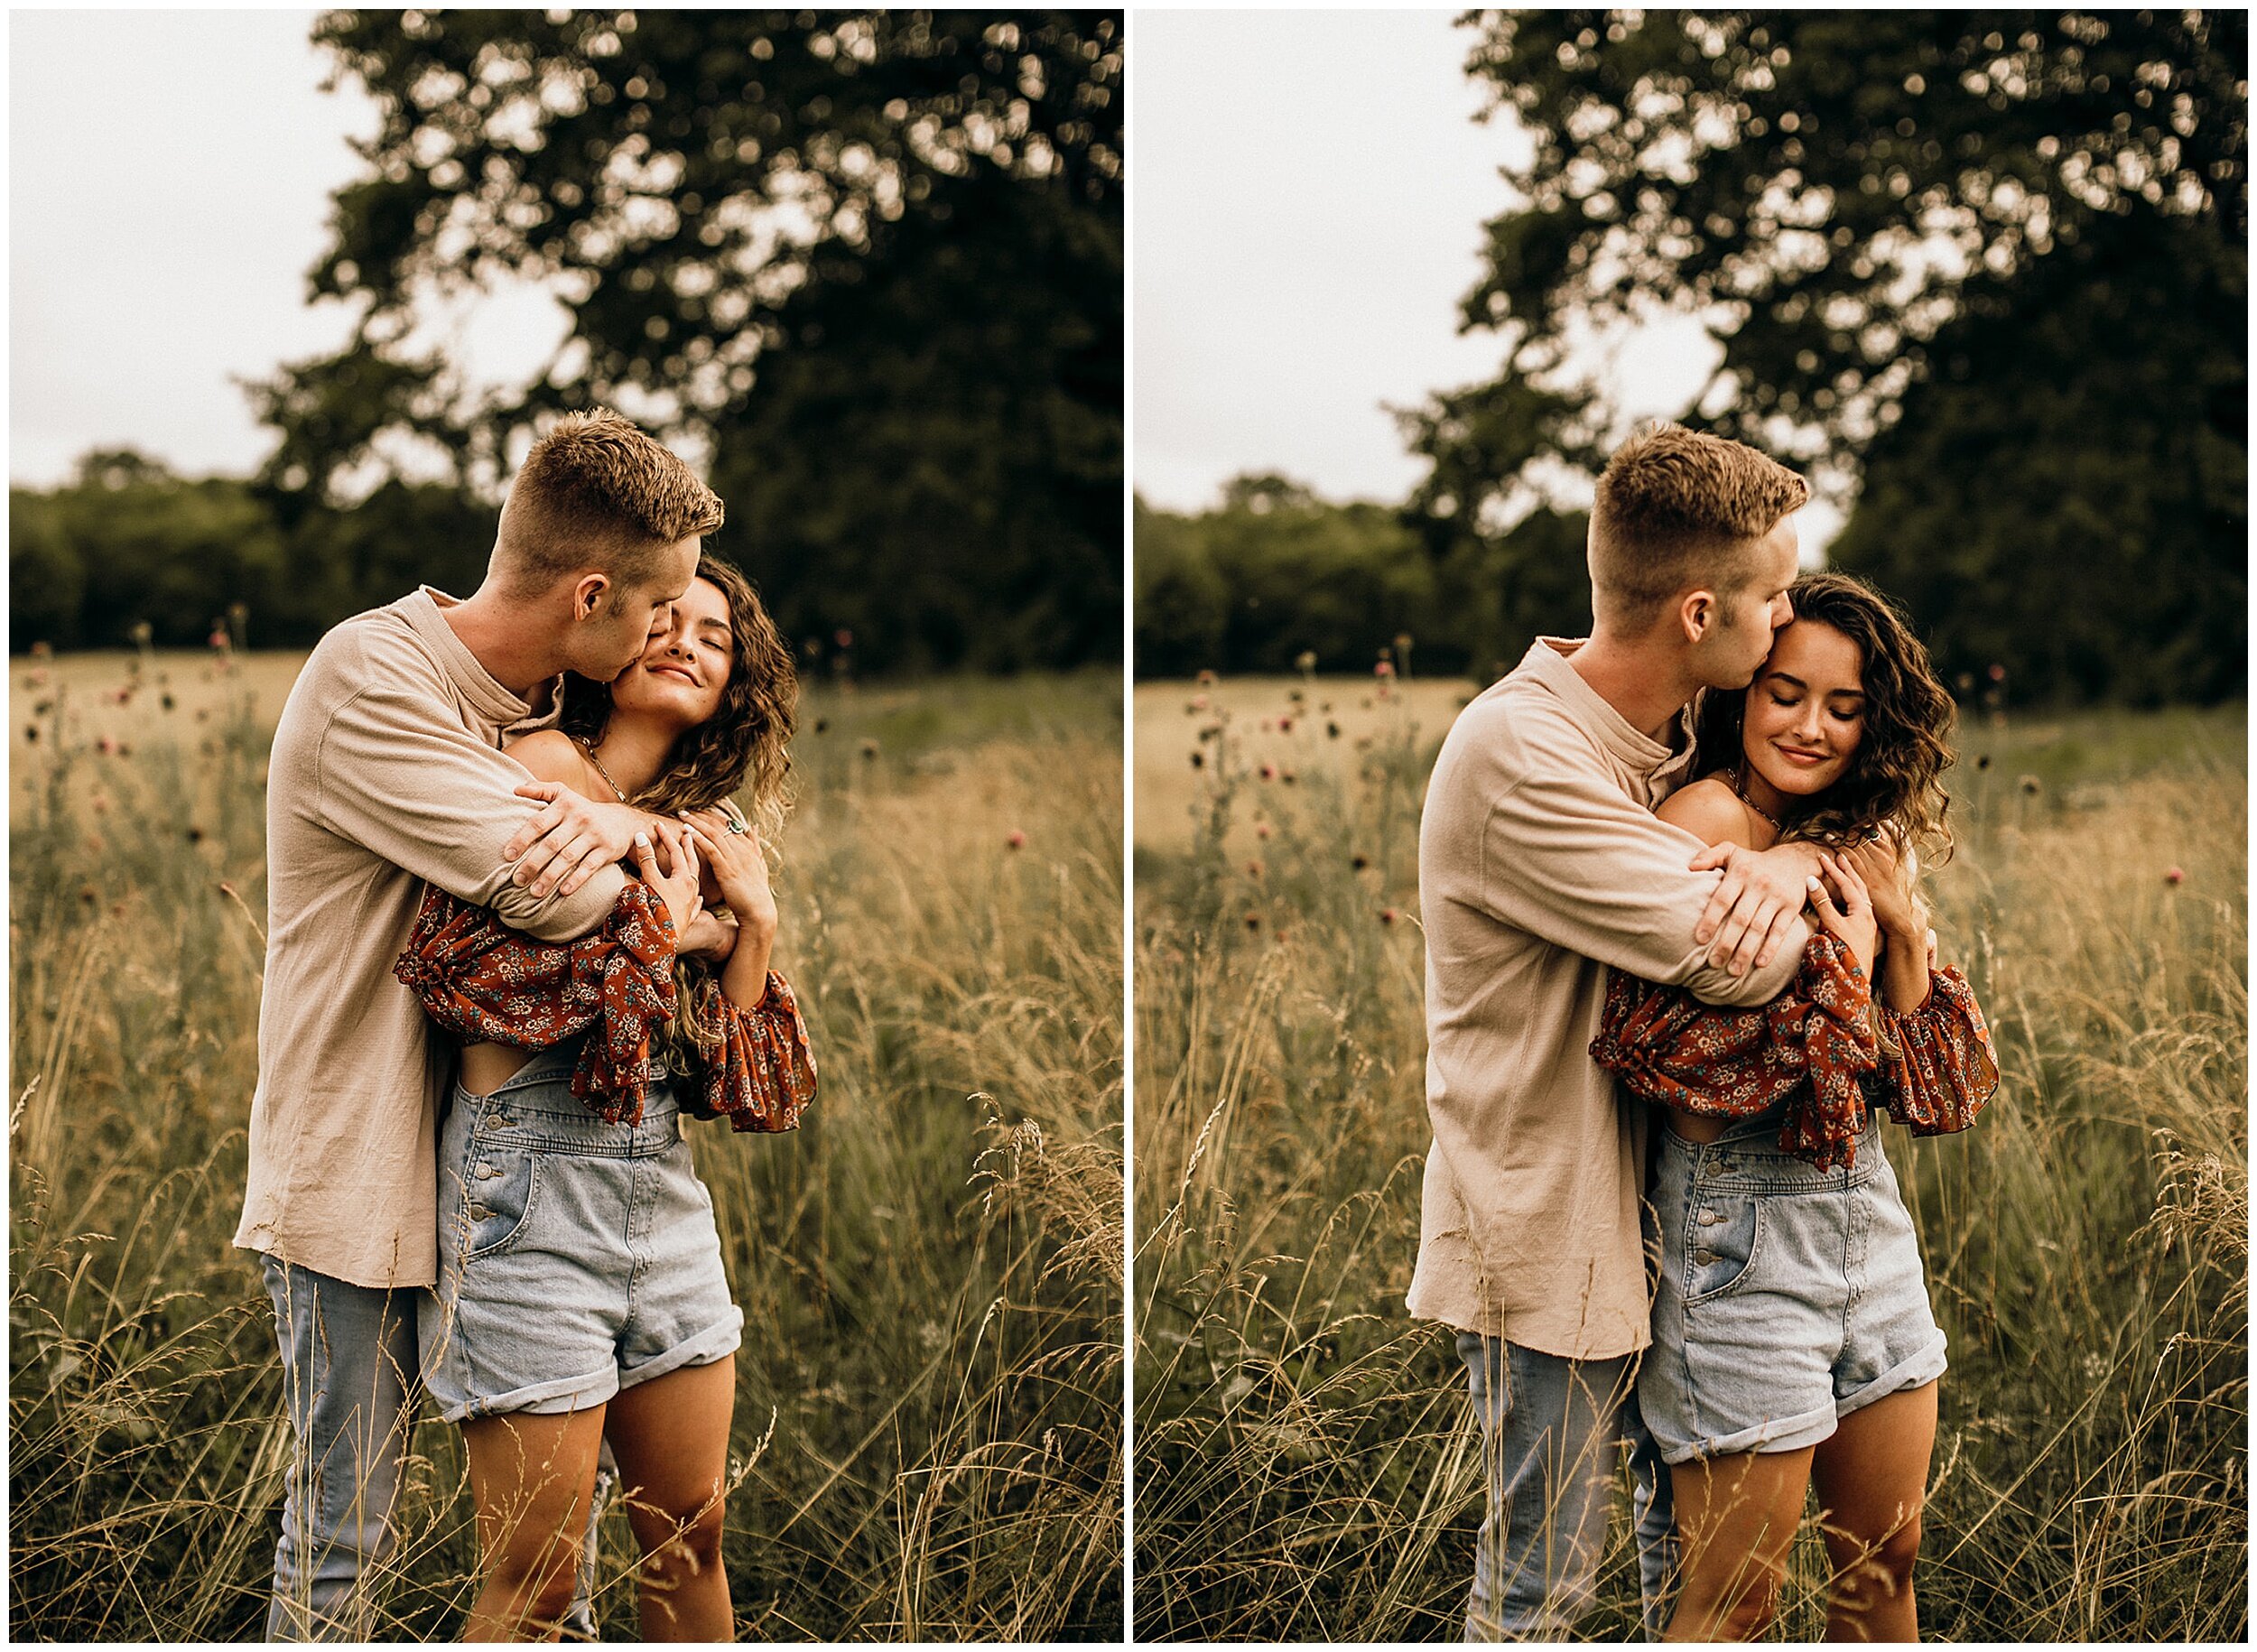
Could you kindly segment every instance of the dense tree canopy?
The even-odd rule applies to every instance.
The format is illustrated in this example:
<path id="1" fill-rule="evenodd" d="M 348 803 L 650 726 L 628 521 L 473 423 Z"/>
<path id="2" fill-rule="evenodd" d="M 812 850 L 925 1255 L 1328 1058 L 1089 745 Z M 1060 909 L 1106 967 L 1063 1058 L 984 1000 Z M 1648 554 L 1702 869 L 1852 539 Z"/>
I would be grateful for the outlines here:
<path id="1" fill-rule="evenodd" d="M 414 12 L 325 14 L 315 36 L 380 107 L 367 176 L 338 193 L 330 248 L 310 276 L 313 295 L 359 301 L 356 335 L 338 356 L 291 366 L 262 389 L 264 413 L 283 438 L 265 480 L 278 492 L 315 495 L 413 438 L 490 498 L 541 415 L 604 403 L 703 449 L 732 518 L 716 544 L 755 573 L 788 634 L 852 632 L 872 664 L 1020 665 L 1103 657 L 1119 650 L 1122 302 L 1122 40 L 1117 13 Z M 448 362 L 408 346 L 421 305 L 503 275 L 539 281 L 559 295 L 571 326 L 554 360 L 529 384 L 474 396 Z"/>
<path id="2" fill-rule="evenodd" d="M 1446 579 L 1487 579 L 1572 541 L 1544 478 L 1599 468 L 1625 422 L 1576 353 L 1594 328 L 1670 313 L 1698 317 L 1723 348 L 1718 368 L 1689 417 L 1862 487 L 1836 562 L 1867 570 L 1910 602 L 1950 673 L 2002 662 L 2021 694 L 2051 698 L 2215 696 L 2243 691 L 2246 440 L 2247 17 L 2243 12 L 1570 12 L 1480 13 L 1470 66 L 1535 140 L 1528 163 L 1506 170 L 1516 200 L 1489 227 L 1486 273 L 1464 302 L 1464 325 L 1496 331 L 1507 353 L 1499 379 L 1435 397 L 1409 422 L 1412 443 L 1435 467 L 1411 505 Z M 2091 606 L 2067 627 L 2054 625 L 2067 590 Z"/>

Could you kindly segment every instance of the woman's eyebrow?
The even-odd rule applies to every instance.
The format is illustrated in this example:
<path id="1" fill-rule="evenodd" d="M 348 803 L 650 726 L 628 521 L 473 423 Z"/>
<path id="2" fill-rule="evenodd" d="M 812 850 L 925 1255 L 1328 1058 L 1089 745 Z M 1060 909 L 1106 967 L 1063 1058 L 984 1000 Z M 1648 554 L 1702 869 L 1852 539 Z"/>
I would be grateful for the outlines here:
<path id="1" fill-rule="evenodd" d="M 1782 671 L 1773 670 L 1767 675 L 1798 691 L 1807 691 L 1807 685 L 1794 676 Z M 1839 688 L 1828 691 L 1828 698 L 1845 696 L 1864 699 L 1864 693 L 1861 689 Z"/>

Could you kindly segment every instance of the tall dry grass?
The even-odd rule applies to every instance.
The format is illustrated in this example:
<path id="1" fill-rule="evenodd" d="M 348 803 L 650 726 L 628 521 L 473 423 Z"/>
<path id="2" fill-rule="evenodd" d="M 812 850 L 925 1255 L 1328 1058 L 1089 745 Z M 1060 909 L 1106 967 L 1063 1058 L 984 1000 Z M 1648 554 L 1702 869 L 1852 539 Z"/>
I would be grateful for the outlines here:
<path id="1" fill-rule="evenodd" d="M 2245 721 L 2231 713 L 2105 716 L 1963 730 L 1955 811 L 1960 852 L 1931 882 L 1946 959 L 1964 964 L 1996 1035 L 2004 1081 L 1971 1135 L 1889 1144 L 1919 1230 L 1935 1308 L 1951 1342 L 1918 1582 L 1926 1633 L 1955 1640 L 2244 1640 L 2247 1619 Z M 1181 688 L 1138 717 L 1139 764 L 1162 742 L 1197 780 L 1188 853 L 1147 843 L 1139 797 L 1138 948 L 1136 1618 L 1140 1638 L 1427 1639 L 1460 1635 L 1481 1499 L 1480 1447 L 1449 1333 L 1406 1316 L 1426 1127 L 1416 880 L 1416 801 L 1444 729 L 1426 702 L 1397 694 L 1391 728 L 1335 738 L 1308 710 L 1347 685 L 1276 683 L 1268 705 L 1195 707 Z M 1585 1638 L 1639 1638 L 1626 1517 L 1619 1519 Z M 1815 1639 L 1824 1626 L 1825 1554 L 1807 1526 L 1774 1638 Z M 1272 726 L 1247 752 L 1249 719 L 1294 716 L 1289 743 Z"/>
<path id="2" fill-rule="evenodd" d="M 822 1091 L 803 1128 L 784 1137 L 693 1137 L 717 1207 L 733 1294 L 745 1311 L 725 1555 L 744 1638 L 1113 1639 L 1120 1627 L 1120 758 L 1115 679 L 1106 676 L 810 696 L 797 752 L 802 804 L 785 841 L 779 959 L 812 1019 Z M 53 681 L 17 693 L 19 752 L 11 868 L 11 1631 L 16 1639 L 239 1639 L 259 1636 L 289 1443 L 271 1314 L 251 1257 L 228 1246 L 241 1199 L 261 951 L 248 914 L 264 914 L 262 758 L 280 695 L 193 721 L 195 704 L 161 711 L 151 682 L 125 755 L 102 753 L 87 673 L 58 661 Z M 398 1638 L 451 1638 L 475 1588 L 469 1511 L 457 1434 L 426 1416 L 415 1432 L 383 1628 Z M 616 1510 L 606 1523 L 597 1610 L 612 1638 L 635 1635 L 632 1538 Z M 125 679 L 114 660 L 95 675 L 106 692 Z"/>

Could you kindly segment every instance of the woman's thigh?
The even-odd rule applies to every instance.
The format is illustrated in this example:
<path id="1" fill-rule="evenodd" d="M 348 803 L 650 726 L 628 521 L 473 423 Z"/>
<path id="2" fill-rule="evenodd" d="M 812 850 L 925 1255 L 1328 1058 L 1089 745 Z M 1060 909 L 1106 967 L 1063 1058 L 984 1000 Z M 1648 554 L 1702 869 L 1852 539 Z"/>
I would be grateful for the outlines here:
<path id="1" fill-rule="evenodd" d="M 1735 1605 L 1768 1600 L 1784 1572 L 1810 1481 L 1813 1447 L 1780 1452 L 1748 1452 L 1673 1464 L 1671 1476 L 1683 1564 L 1683 1589 L 1673 1632 L 1690 1629 L 1695 1638 L 1713 1638 Z"/>
<path id="2" fill-rule="evenodd" d="M 618 1462 L 631 1523 L 645 1551 L 654 1549 L 721 1505 L 726 1481 L 729 1430 L 735 1393 L 734 1360 L 732 1355 L 707 1364 L 687 1367 L 621 1390 L 610 1402 L 605 1431 Z"/>
<path id="3" fill-rule="evenodd" d="M 1820 1505 L 1822 1529 L 1836 1570 L 1880 1551 L 1884 1542 L 1908 1529 L 1921 1509 L 1937 1423 L 1937 1384 L 1932 1380 L 1918 1387 L 1896 1392 L 1842 1416 L 1836 1433 L 1817 1447 L 1813 1471 Z"/>
<path id="4" fill-rule="evenodd" d="M 481 1550 L 489 1569 L 506 1562 L 515 1571 L 531 1573 L 554 1552 L 577 1556 L 579 1537 L 585 1527 L 605 1421 L 604 1406 L 554 1415 L 514 1413 L 475 1419 L 462 1424 Z"/>

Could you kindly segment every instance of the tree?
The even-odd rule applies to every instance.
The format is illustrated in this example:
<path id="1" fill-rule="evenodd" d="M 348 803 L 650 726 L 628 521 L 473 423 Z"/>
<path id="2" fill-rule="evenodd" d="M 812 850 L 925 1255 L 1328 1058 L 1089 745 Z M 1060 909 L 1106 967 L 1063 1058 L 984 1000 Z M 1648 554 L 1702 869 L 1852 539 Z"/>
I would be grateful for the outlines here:
<path id="1" fill-rule="evenodd" d="M 1515 206 L 1488 227 L 1487 271 L 1463 303 L 1463 325 L 1498 331 L 1507 350 L 1500 380 L 1434 398 L 1409 423 L 1413 446 L 1435 464 L 1412 505 L 1438 554 L 1472 540 L 1514 553 L 1517 517 L 1542 528 L 1547 469 L 1594 474 L 1626 424 L 1574 353 L 1590 330 L 1672 313 L 1700 318 L 1722 349 L 1714 377 L 1689 413 L 1699 422 L 1865 485 L 1836 559 L 1907 583 L 1923 554 L 1897 525 L 1915 504 L 1926 524 L 1951 523 L 1960 594 L 1999 587 L 2041 526 L 2052 573 L 2087 572 L 2097 604 L 2095 637 L 2071 645 L 2046 634 L 2047 604 L 2022 602 L 1989 619 L 1915 605 L 1918 617 L 2012 667 L 2017 683 L 2073 698 L 2145 694 L 2133 663 L 2173 644 L 2169 605 L 2109 599 L 2117 584 L 2185 580 L 2236 619 L 2203 630 L 2204 666 L 2179 674 L 2205 694 L 2239 691 L 2244 549 L 2247 16 L 2241 13 L 1580 12 L 1479 14 L 1469 72 L 1490 82 L 1534 141 L 1528 163 L 1506 169 Z M 2179 403 L 2110 392 L 2135 365 L 2119 346 L 2129 325 L 2153 351 L 2134 375 L 2200 389 Z M 2042 420 L 2028 398 L 2041 378 L 2084 418 Z M 1907 428 L 1915 411 L 1926 430 L 1983 429 L 1979 450 Z M 2106 484 L 2125 454 L 2151 468 L 2135 488 Z"/>
<path id="2" fill-rule="evenodd" d="M 370 174 L 340 190 L 311 293 L 362 302 L 355 337 L 336 357 L 292 365 L 257 392 L 283 441 L 265 477 L 278 492 L 319 492 L 412 438 L 490 498 L 536 420 L 604 403 L 704 450 L 732 519 L 716 547 L 744 561 L 791 631 L 856 630 L 863 655 L 905 665 L 1059 664 L 1119 654 L 1121 285 L 1121 33 L 1117 13 L 423 12 L 325 14 L 315 37 L 377 101 L 383 125 L 364 151 Z M 420 305 L 504 275 L 545 283 L 567 310 L 570 329 L 555 357 L 530 384 L 474 396 L 444 361 L 405 347 Z"/>

